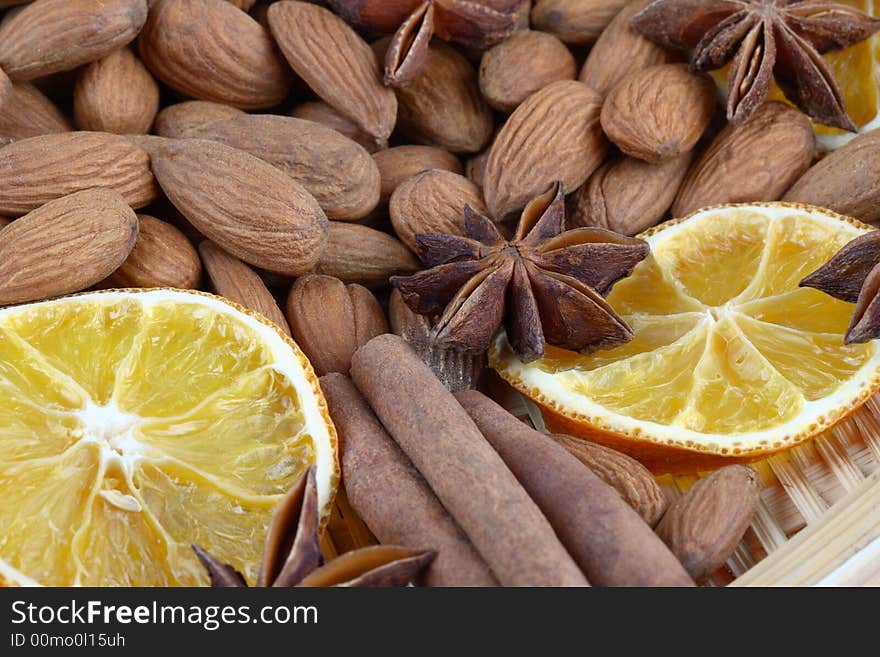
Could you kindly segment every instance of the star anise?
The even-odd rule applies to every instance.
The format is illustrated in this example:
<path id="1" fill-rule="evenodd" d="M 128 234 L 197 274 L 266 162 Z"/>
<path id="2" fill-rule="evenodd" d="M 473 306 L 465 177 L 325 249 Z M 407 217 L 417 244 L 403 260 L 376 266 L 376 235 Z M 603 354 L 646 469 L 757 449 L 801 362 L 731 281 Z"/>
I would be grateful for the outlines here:
<path id="1" fill-rule="evenodd" d="M 845 344 L 864 343 L 880 337 L 880 231 L 872 231 L 853 240 L 840 249 L 827 263 L 803 279 L 799 285 L 803 287 L 812 287 L 838 299 L 856 304 L 853 316 L 844 339 Z"/>
<path id="2" fill-rule="evenodd" d="M 392 277 L 391 281 L 411 310 L 424 315 L 443 313 L 431 332 L 436 345 L 472 352 L 485 351 L 503 322 L 512 347 L 525 362 L 542 357 L 545 343 L 583 352 L 620 345 L 633 338 L 633 332 L 603 297 L 620 278 L 627 276 L 650 251 L 646 242 L 599 228 L 578 228 L 564 232 L 564 196 L 561 183 L 555 183 L 549 192 L 532 200 L 523 211 L 513 240 L 507 241 L 493 221 L 465 206 L 464 236 L 425 234 L 416 235 L 420 258 L 428 269 L 408 277 Z"/>
<path id="3" fill-rule="evenodd" d="M 880 28 L 880 21 L 851 6 L 819 0 L 655 0 L 633 18 L 633 25 L 651 40 L 670 47 L 695 50 L 690 67 L 697 72 L 718 69 L 731 60 L 728 77 L 727 116 L 730 121 L 744 121 L 765 101 L 773 77 L 788 98 L 817 122 L 851 131 L 857 130 L 845 109 L 841 91 L 830 66 L 820 54 L 850 46 L 869 37 Z"/>
<path id="4" fill-rule="evenodd" d="M 515 29 L 517 20 L 515 11 L 521 0 L 330 0 L 331 7 L 350 23 L 367 31 L 380 34 L 394 32 L 385 60 L 385 85 L 398 86 L 411 80 L 418 74 L 426 59 L 431 38 L 435 35 L 444 40 L 456 42 L 470 48 L 483 49 L 509 35 Z"/>
<path id="5" fill-rule="evenodd" d="M 354 587 L 403 586 L 415 580 L 430 564 L 436 555 L 431 551 L 420 551 L 394 546 L 376 546 L 363 548 L 343 554 L 323 565 L 319 539 L 319 525 L 318 500 L 314 465 L 292 487 L 279 503 L 271 520 L 264 547 L 263 559 L 256 586 L 261 587 L 322 587 L 337 586 Z M 248 587 L 245 578 L 231 566 L 222 563 L 199 546 L 193 545 L 193 549 L 207 571 L 213 587 Z"/>

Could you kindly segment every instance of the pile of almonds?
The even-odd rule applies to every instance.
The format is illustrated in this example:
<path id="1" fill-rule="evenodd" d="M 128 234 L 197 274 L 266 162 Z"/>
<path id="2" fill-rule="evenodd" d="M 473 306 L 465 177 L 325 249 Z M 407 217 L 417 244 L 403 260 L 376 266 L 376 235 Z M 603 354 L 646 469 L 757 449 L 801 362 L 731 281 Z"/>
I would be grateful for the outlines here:
<path id="1" fill-rule="evenodd" d="M 419 271 L 416 234 L 464 234 L 464 205 L 491 218 L 506 232 L 526 204 L 559 180 L 567 197 L 567 227 L 598 226 L 629 235 L 711 204 L 782 199 L 816 204 L 868 221 L 880 221 L 879 136 L 868 132 L 818 162 L 813 129 L 806 116 L 786 103 L 765 102 L 747 122 L 726 125 L 713 78 L 690 72 L 680 55 L 646 40 L 630 23 L 648 0 L 523 0 L 516 3 L 516 31 L 485 49 L 445 40 L 438 28 L 413 79 L 386 87 L 382 66 L 395 28 L 381 12 L 399 12 L 398 3 L 276 0 L 0 0 L 0 95 L 0 306 L 108 287 L 171 287 L 211 290 L 267 316 L 298 342 L 320 376 L 350 373 L 385 426 L 459 524 L 473 524 L 472 541 L 497 575 L 517 566 L 478 540 L 478 520 L 441 474 L 424 472 L 416 444 L 394 432 L 428 403 L 423 397 L 389 411 L 387 387 L 378 386 L 364 364 L 352 370 L 354 353 L 380 334 L 396 332 L 452 393 L 487 386 L 483 356 L 436 350 L 429 342 L 430 320 L 412 313 L 388 287 L 389 277 Z M 583 469 L 636 510 L 644 527 L 654 527 L 692 577 L 701 581 L 722 565 L 744 532 L 758 499 L 753 473 L 739 466 L 719 471 L 671 507 L 649 472 L 627 457 L 559 435 L 555 441 L 531 431 L 552 463 L 569 449 Z M 479 427 L 538 504 L 534 522 L 562 526 L 551 495 L 533 489 L 488 423 Z M 580 536 L 562 541 L 595 583 L 621 583 L 594 565 L 613 548 L 577 545 Z M 458 399 L 477 424 L 497 411 L 472 391 Z M 363 503 L 356 509 L 381 527 L 386 517 Z M 333 413 L 342 434 L 351 419 Z"/>

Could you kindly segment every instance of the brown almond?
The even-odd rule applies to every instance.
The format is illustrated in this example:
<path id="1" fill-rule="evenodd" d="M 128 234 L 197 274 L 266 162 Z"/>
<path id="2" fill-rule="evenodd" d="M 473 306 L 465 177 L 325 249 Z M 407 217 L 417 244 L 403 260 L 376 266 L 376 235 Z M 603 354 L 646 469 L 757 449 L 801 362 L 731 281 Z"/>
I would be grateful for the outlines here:
<path id="1" fill-rule="evenodd" d="M 247 152 L 273 165 L 298 182 L 313 195 L 329 219 L 350 221 L 359 219 L 370 213 L 378 204 L 380 196 L 380 176 L 378 168 L 370 154 L 359 145 L 336 131 L 314 122 L 283 116 L 245 114 L 232 118 L 216 121 L 191 129 L 186 136 L 217 141 Z"/>
<path id="2" fill-rule="evenodd" d="M 615 450 L 588 441 L 563 434 L 551 434 L 551 437 L 587 466 L 601 479 L 617 491 L 621 496 L 652 528 L 661 520 L 669 505 L 668 501 L 661 487 L 648 469 L 636 460 Z"/>
<path id="3" fill-rule="evenodd" d="M 74 92 L 74 115 L 77 126 L 83 130 L 103 131 L 120 134 L 148 132 L 158 111 L 159 99 L 159 88 L 149 71 L 128 48 L 121 48 L 102 59 L 88 65 L 80 73 Z"/>
<path id="4" fill-rule="evenodd" d="M 566 224 L 567 228 L 595 226 L 609 229 L 622 234 L 633 236 L 658 223 L 666 215 L 693 158 L 693 152 L 689 151 L 675 158 L 656 164 L 622 155 L 611 159 L 594 172 L 587 181 L 570 198 L 566 214 Z"/>
<path id="5" fill-rule="evenodd" d="M 319 376 L 332 372 L 347 374 L 350 368 L 352 355 L 358 348 L 377 335 L 387 332 L 387 325 L 380 305 L 370 292 L 361 286 L 346 286 L 342 281 L 330 276 L 312 274 L 298 278 L 291 289 L 286 306 L 286 313 L 294 339 L 306 355 Z"/>
<path id="6" fill-rule="evenodd" d="M 335 277 L 347 283 L 357 283 L 373 289 L 386 285 L 390 276 L 411 274 L 419 269 L 419 262 L 406 246 L 386 233 L 368 227 L 350 223 L 330 222 L 328 242 L 318 261 L 315 272 Z"/>
<path id="7" fill-rule="evenodd" d="M 0 26 L 0 66 L 13 80 L 29 80 L 61 71 L 66 71 L 102 58 L 132 41 L 144 25 L 148 10 L 147 0 L 38 0 L 22 8 Z"/>
<path id="8" fill-rule="evenodd" d="M 411 176 L 429 169 L 440 169 L 459 174 L 463 173 L 462 164 L 458 158 L 444 149 L 436 147 L 419 145 L 404 145 L 375 152 L 373 156 L 379 171 L 381 184 L 380 199 L 380 205 L 385 205 L 397 187 L 405 180 Z"/>
<path id="9" fill-rule="evenodd" d="M 808 169 L 814 155 L 815 139 L 811 124 L 805 115 L 790 106 L 776 101 L 765 103 L 743 124 L 727 124 L 690 168 L 679 190 L 672 208 L 673 217 L 683 217 L 703 207 L 719 204 L 755 201 L 775 201 Z"/>
<path id="10" fill-rule="evenodd" d="M 867 222 L 880 221 L 880 187 L 877 183 L 880 178 L 880 129 L 876 129 L 857 136 L 847 144 L 827 154 L 800 177 L 783 196 L 781 200 L 816 205 Z"/>
<path id="11" fill-rule="evenodd" d="M 290 65 L 319 97 L 342 114 L 350 118 L 365 131 L 381 142 L 386 142 L 395 126 L 397 110 L 397 101 L 393 91 L 383 86 L 379 61 L 368 44 L 340 18 L 325 8 L 294 0 L 283 0 L 270 5 L 268 12 L 268 19 L 272 33 Z"/>
<path id="12" fill-rule="evenodd" d="M 158 189 L 150 169 L 150 159 L 146 152 L 121 136 L 97 132 L 69 132 L 33 137 L 14 142 L 0 149 L 0 213 L 12 216 L 19 216 L 37 208 L 51 200 L 85 189 L 103 187 L 117 190 L 133 209 L 143 207 L 156 198 Z"/>
<path id="13" fill-rule="evenodd" d="M 705 131 L 714 113 L 716 91 L 715 82 L 706 74 L 691 74 L 686 64 L 666 64 L 640 70 L 624 78 L 607 96 L 601 111 L 602 128 L 609 139 L 624 153 L 651 163 L 666 161 L 692 149 Z"/>
<path id="14" fill-rule="evenodd" d="M 537 0 L 531 12 L 531 24 L 534 29 L 554 34 L 567 44 L 582 45 L 594 43 L 618 12 L 627 4 L 628 0 Z"/>
<path id="15" fill-rule="evenodd" d="M 249 309 L 259 313 L 280 327 L 285 334 L 290 335 L 288 324 L 275 299 L 258 274 L 245 263 L 224 251 L 210 240 L 204 240 L 199 245 L 199 253 L 213 290 L 218 294 Z"/>
<path id="16" fill-rule="evenodd" d="M 316 264 L 327 240 L 327 218 L 315 199 L 301 185 L 272 165 L 245 152 L 214 141 L 191 139 L 169 140 L 151 156 L 153 169 L 163 191 L 175 206 L 198 230 L 225 250 L 255 267 L 290 275 L 297 275 L 309 270 Z"/>
<path id="17" fill-rule="evenodd" d="M 138 218 L 118 192 L 107 189 L 90 189 L 52 200 L 7 226 L 0 233 L 0 305 L 39 300 L 83 290 L 103 280 L 122 264 L 134 246 L 138 231 Z"/>
<path id="18" fill-rule="evenodd" d="M 479 84 L 482 94 L 493 108 L 503 112 L 511 112 L 530 95 L 551 83 L 562 80 L 574 80 L 577 75 L 577 67 L 574 57 L 567 47 L 555 36 L 545 32 L 522 30 L 513 33 L 510 37 L 486 51 L 482 57 L 479 69 Z"/>
<path id="19" fill-rule="evenodd" d="M 479 187 L 482 188 L 485 180 L 485 169 L 491 147 L 478 154 L 468 159 L 465 165 L 465 173 L 466 177 Z"/>
<path id="20" fill-rule="evenodd" d="M 498 220 L 521 209 L 533 198 L 546 192 L 555 181 L 562 180 L 564 193 L 570 193 L 579 187 L 599 165 L 607 152 L 608 144 L 602 132 L 599 119 L 602 99 L 585 85 L 576 81 L 560 81 L 550 85 L 532 95 L 514 111 L 499 132 L 489 153 L 485 171 L 484 196 L 493 217 Z"/>
<path id="21" fill-rule="evenodd" d="M 13 92 L 12 82 L 2 69 L 0 67 L 0 110 L 2 110 L 4 105 L 9 99 Z"/>
<path id="22" fill-rule="evenodd" d="M 399 290 L 393 289 L 389 301 L 389 318 L 392 330 L 397 335 L 404 339 L 430 368 L 447 389 L 453 392 L 476 388 L 486 368 L 486 354 L 475 354 L 449 349 L 440 349 L 435 347 L 430 336 L 432 327 L 431 321 L 426 317 L 413 312 L 404 302 Z"/>
<path id="23" fill-rule="evenodd" d="M 653 0 L 636 0 L 625 5 L 613 19 L 590 50 L 579 75 L 579 79 L 602 96 L 607 95 L 622 79 L 635 72 L 651 66 L 669 63 L 676 61 L 677 55 L 671 50 L 654 43 L 639 33 L 631 25 L 633 16 Z"/>
<path id="24" fill-rule="evenodd" d="M 12 91 L 4 104 L 0 106 L 0 146 L 26 138 L 48 134 L 71 131 L 71 127 L 65 115 L 44 95 L 30 83 L 22 82 L 12 84 Z"/>
<path id="25" fill-rule="evenodd" d="M 186 101 L 164 107 L 156 116 L 154 129 L 157 135 L 169 138 L 183 138 L 192 130 L 212 122 L 244 115 L 243 111 L 229 105 L 207 101 Z"/>
<path id="26" fill-rule="evenodd" d="M 759 488 L 757 473 L 746 465 L 733 465 L 724 467 L 697 481 L 684 495 L 671 505 L 656 529 L 657 533 L 681 562 L 687 572 L 697 581 L 703 580 L 722 566 L 733 553 L 750 523 L 759 503 Z"/>
<path id="27" fill-rule="evenodd" d="M 106 287 L 126 288 L 133 287 L 171 287 L 183 289 L 197 289 L 201 278 L 201 263 L 195 249 L 183 233 L 175 227 L 150 215 L 138 214 L 139 232 L 134 247 L 123 264 L 101 284 Z"/>
<path id="28" fill-rule="evenodd" d="M 280 104 L 289 94 L 292 78 L 267 31 L 247 14 L 224 0 L 163 0 L 154 4 L 139 39 L 139 52 L 143 62 L 157 78 L 182 95 L 192 98 L 222 103 L 243 109 L 262 109 Z"/>
<path id="29" fill-rule="evenodd" d="M 414 235 L 444 233 L 464 236 L 464 206 L 468 205 L 480 214 L 487 214 L 480 189 L 464 176 L 447 171 L 434 169 L 422 172 L 407 179 L 393 192 L 389 205 L 389 212 L 392 224 L 397 235 L 413 252 L 419 252 Z"/>
<path id="30" fill-rule="evenodd" d="M 461 53 L 446 44 L 432 43 L 421 71 L 412 81 L 396 90 L 399 106 L 398 122 L 400 131 L 416 141 L 442 147 L 454 153 L 472 153 L 480 151 L 490 140 L 493 128 L 493 117 L 490 109 L 480 92 L 475 69 Z"/>
<path id="31" fill-rule="evenodd" d="M 291 117 L 312 121 L 333 129 L 359 144 L 371 153 L 377 152 L 387 146 L 384 140 L 377 140 L 362 129 L 353 121 L 340 113 L 328 104 L 318 101 L 311 101 L 295 106 L 290 112 Z"/>

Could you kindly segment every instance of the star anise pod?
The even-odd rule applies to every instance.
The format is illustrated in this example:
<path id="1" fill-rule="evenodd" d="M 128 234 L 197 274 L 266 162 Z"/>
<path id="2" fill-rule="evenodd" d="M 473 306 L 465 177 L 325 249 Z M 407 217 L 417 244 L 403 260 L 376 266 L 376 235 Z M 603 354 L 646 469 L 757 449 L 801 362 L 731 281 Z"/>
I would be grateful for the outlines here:
<path id="1" fill-rule="evenodd" d="M 357 27 L 376 34 L 395 33 L 385 56 L 385 85 L 398 86 L 412 80 L 422 68 L 428 53 L 428 46 L 433 35 L 471 48 L 483 49 L 504 38 L 515 30 L 517 19 L 515 11 L 521 0 L 328 0 L 331 7 L 346 20 Z"/>
<path id="2" fill-rule="evenodd" d="M 257 587 L 322 587 L 337 586 L 354 587 L 403 586 L 415 580 L 430 564 L 436 555 L 433 551 L 418 551 L 396 546 L 372 546 L 345 553 L 323 565 L 319 539 L 319 525 L 318 500 L 314 466 L 311 466 L 280 501 L 272 517 L 265 542 L 262 564 L 256 583 Z M 193 545 L 193 549 L 208 573 L 213 587 L 248 587 L 244 577 L 231 566 L 222 563 L 199 546 Z"/>
<path id="3" fill-rule="evenodd" d="M 845 109 L 842 93 L 831 68 L 820 54 L 850 46 L 867 38 L 880 28 L 880 21 L 851 6 L 818 0 L 655 0 L 633 18 L 633 24 L 643 34 L 657 43 L 676 48 L 694 50 L 691 68 L 695 71 L 715 70 L 732 61 L 728 77 L 727 104 L 728 121 L 745 121 L 765 100 L 773 77 L 788 99 L 817 122 L 851 131 L 857 130 Z"/>
<path id="4" fill-rule="evenodd" d="M 864 343 L 880 337 L 880 231 L 872 231 L 853 240 L 840 249 L 827 263 L 800 281 L 800 287 L 812 287 L 841 300 L 856 304 L 853 316 L 844 339 L 845 344 Z"/>
<path id="5" fill-rule="evenodd" d="M 424 315 L 443 313 L 431 332 L 436 345 L 474 352 L 485 351 L 503 322 L 512 347 L 525 362 L 542 357 L 545 343 L 583 352 L 624 344 L 633 338 L 633 332 L 603 297 L 620 278 L 627 276 L 650 251 L 646 242 L 599 228 L 578 228 L 564 232 L 564 195 L 561 183 L 555 183 L 549 192 L 532 200 L 523 211 L 514 237 L 508 242 L 493 221 L 465 206 L 465 237 L 446 234 L 416 235 L 420 258 L 428 269 L 408 277 L 392 277 L 391 281 L 411 310 Z"/>

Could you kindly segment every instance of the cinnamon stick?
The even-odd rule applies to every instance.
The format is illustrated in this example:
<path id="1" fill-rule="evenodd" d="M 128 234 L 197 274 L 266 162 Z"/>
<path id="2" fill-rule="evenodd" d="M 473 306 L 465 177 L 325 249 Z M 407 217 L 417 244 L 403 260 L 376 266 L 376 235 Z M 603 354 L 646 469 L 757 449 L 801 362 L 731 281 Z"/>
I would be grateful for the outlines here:
<path id="1" fill-rule="evenodd" d="M 527 426 L 486 396 L 476 391 L 463 391 L 455 395 L 488 441 L 498 452 L 547 517 L 560 539 L 595 586 L 694 586 L 693 581 L 678 560 L 654 532 L 617 492 L 553 439 Z"/>
<path id="2" fill-rule="evenodd" d="M 352 507 L 382 543 L 436 551 L 437 555 L 425 574 L 424 583 L 429 586 L 498 586 L 497 581 L 489 568 L 463 532 L 444 508 L 420 474 L 386 431 L 349 378 L 339 373 L 332 373 L 321 377 L 320 382 L 342 445 L 342 465 L 345 490 Z"/>
<path id="3" fill-rule="evenodd" d="M 352 359 L 351 376 L 393 438 L 410 459 L 485 560 L 501 584 L 515 586 L 584 586 L 588 581 L 560 542 L 548 521 L 456 400 L 410 347 L 398 336 L 388 334 L 378 336 L 359 349 Z"/>

